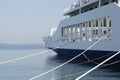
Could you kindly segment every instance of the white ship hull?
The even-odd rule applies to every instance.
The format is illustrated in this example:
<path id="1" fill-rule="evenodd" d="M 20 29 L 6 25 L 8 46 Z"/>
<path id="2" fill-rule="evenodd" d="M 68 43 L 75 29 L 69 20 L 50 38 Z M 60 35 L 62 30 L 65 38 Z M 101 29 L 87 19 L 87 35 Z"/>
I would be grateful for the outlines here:
<path id="1" fill-rule="evenodd" d="M 120 11 L 120 7 L 119 5 L 115 3 L 111 3 L 111 4 L 101 7 L 97 9 L 86 12 L 87 13 L 80 14 L 74 17 L 66 19 L 61 21 L 54 35 L 50 36 L 45 38 L 46 47 L 52 49 L 59 54 L 72 56 L 72 55 L 74 56 L 78 54 L 82 51 L 85 50 L 93 44 L 96 42 L 94 41 L 75 41 L 71 42 L 67 41 L 62 41 L 62 37 L 61 32 L 63 26 L 64 26 L 80 23 L 78 22 L 82 22 L 94 19 L 101 18 L 99 17 L 111 16 L 112 20 L 112 31 L 111 35 L 112 39 L 110 40 L 102 40 L 95 45 L 95 46 L 90 49 L 88 55 L 92 58 L 93 58 L 105 55 L 112 52 L 113 54 L 118 51 L 120 51 L 120 13 L 119 15 Z M 116 59 L 120 59 L 120 55 L 119 57 L 118 55 Z"/>

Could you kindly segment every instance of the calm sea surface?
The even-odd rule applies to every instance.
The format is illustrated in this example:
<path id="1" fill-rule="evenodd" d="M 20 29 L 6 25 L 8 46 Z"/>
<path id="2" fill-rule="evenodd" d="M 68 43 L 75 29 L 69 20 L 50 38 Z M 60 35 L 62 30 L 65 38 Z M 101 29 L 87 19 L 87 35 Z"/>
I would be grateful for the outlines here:
<path id="1" fill-rule="evenodd" d="M 0 80 L 28 80 L 33 77 L 45 72 L 63 63 L 69 59 L 69 58 L 62 57 L 58 56 L 57 55 L 56 53 L 51 51 L 52 52 L 44 53 L 43 53 L 39 55 L 29 58 L 14 62 L 4 64 L 0 64 Z M 44 76 L 40 77 L 34 80 L 73 80 L 86 71 L 90 69 L 96 65 L 88 64 L 78 64 L 82 61 L 80 60 L 76 60 L 72 62 Z M 35 46 L 33 47 L 28 47 L 30 48 L 22 47 L 0 47 L 0 62 L 1 62 L 17 58 L 33 54 L 47 50 L 47 49 L 39 47 L 35 47 Z M 88 75 L 83 78 L 82 80 L 120 80 L 120 70 L 119 68 L 120 66 L 116 67 L 110 67 L 98 69 L 94 71 Z"/>

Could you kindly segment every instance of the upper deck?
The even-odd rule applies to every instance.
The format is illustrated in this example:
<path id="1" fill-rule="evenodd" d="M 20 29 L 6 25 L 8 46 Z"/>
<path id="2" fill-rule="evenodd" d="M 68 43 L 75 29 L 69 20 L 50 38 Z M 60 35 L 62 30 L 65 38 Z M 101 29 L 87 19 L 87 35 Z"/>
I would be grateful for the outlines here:
<path id="1" fill-rule="evenodd" d="M 71 7 L 71 9 L 65 12 L 64 15 L 64 16 L 68 16 L 71 17 L 75 16 L 79 14 L 81 14 L 88 11 L 96 9 L 103 6 L 108 5 L 111 3 L 115 2 L 119 4 L 120 4 L 120 0 L 79 0 L 78 2 L 73 4 Z"/>

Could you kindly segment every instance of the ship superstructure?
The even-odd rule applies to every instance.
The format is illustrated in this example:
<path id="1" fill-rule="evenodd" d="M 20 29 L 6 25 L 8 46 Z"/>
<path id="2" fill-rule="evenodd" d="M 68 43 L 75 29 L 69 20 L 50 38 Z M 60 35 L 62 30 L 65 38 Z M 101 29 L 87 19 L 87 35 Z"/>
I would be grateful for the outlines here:
<path id="1" fill-rule="evenodd" d="M 76 3 L 72 4 L 71 8 L 64 13 L 64 16 L 66 16 L 66 19 L 62 20 L 59 25 L 57 29 L 54 34 L 52 32 L 52 35 L 44 38 L 46 45 L 46 47 L 52 49 L 59 54 L 71 56 L 74 56 L 86 49 L 96 41 L 97 41 L 102 37 L 103 37 L 102 41 L 101 41 L 94 47 L 89 50 L 90 51 L 85 54 L 91 57 L 96 57 L 100 55 L 104 55 L 108 53 L 113 52 L 119 51 L 120 45 L 120 30 L 119 32 L 120 26 L 120 14 L 119 16 L 120 10 L 120 0 L 80 0 Z"/>

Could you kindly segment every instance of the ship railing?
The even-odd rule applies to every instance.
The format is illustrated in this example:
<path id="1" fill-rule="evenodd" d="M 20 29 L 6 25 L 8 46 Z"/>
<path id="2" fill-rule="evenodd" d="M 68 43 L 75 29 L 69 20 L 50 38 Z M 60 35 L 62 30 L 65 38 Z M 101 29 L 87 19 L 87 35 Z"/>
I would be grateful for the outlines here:
<path id="1" fill-rule="evenodd" d="M 108 41 L 112 39 L 112 38 L 111 34 L 101 34 L 103 35 L 98 34 L 100 35 L 95 35 L 81 36 L 64 36 L 62 37 L 62 41 L 98 41 L 102 36 L 103 38 L 104 39 L 101 39 L 107 41 L 108 39 Z"/>

